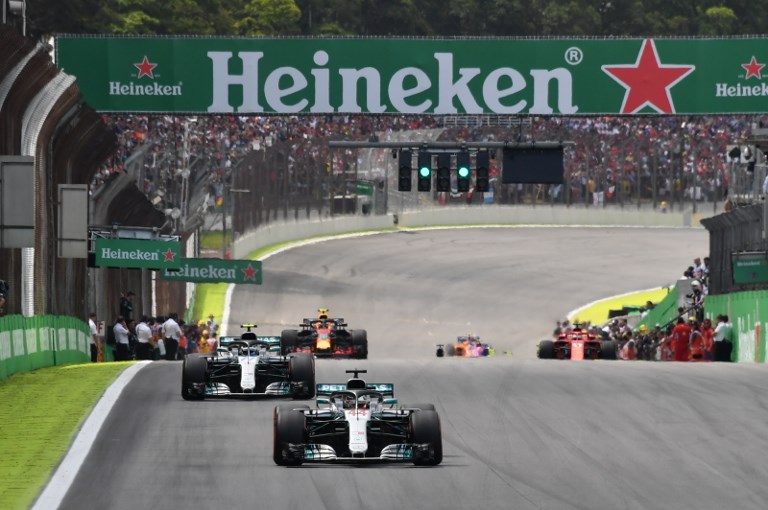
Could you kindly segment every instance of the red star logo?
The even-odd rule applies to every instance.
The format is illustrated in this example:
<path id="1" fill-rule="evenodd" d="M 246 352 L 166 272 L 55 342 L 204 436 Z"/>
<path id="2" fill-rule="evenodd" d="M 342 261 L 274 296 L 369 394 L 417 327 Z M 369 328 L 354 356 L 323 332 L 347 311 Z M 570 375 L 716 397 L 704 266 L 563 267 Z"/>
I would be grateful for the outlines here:
<path id="1" fill-rule="evenodd" d="M 754 77 L 760 80 L 762 79 L 761 72 L 762 68 L 767 64 L 762 64 L 758 63 L 755 56 L 751 56 L 751 61 L 747 64 L 740 64 L 746 70 L 746 74 L 745 79 L 749 79 L 750 77 Z"/>
<path id="2" fill-rule="evenodd" d="M 154 63 L 150 63 L 147 56 L 145 55 L 142 62 L 133 64 L 139 71 L 137 79 L 147 76 L 152 79 L 154 79 L 153 70 L 158 64 Z"/>
<path id="3" fill-rule="evenodd" d="M 176 253 L 172 251 L 173 250 L 169 248 L 164 254 L 165 262 L 173 262 L 175 257 Z"/>
<path id="4" fill-rule="evenodd" d="M 670 92 L 671 88 L 694 70 L 695 66 L 687 65 L 661 64 L 653 40 L 645 39 L 635 64 L 617 65 L 602 65 L 602 70 L 627 90 L 619 113 L 626 114 L 635 113 L 647 106 L 652 108 L 659 113 L 671 114 L 675 112 Z"/>
<path id="5" fill-rule="evenodd" d="M 249 264 L 246 268 L 242 269 L 242 270 L 244 274 L 244 280 L 256 280 L 255 276 L 257 272 L 257 271 L 249 262 Z"/>

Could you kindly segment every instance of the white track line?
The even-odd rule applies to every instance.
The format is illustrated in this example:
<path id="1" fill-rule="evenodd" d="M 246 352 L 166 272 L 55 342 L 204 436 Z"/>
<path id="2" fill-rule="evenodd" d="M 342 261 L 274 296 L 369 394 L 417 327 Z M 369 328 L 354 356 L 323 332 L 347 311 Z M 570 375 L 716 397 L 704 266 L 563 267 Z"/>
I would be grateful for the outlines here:
<path id="1" fill-rule="evenodd" d="M 55 471 L 45 488 L 36 501 L 31 510 L 54 510 L 58 508 L 73 482 L 90 450 L 103 424 L 121 393 L 139 370 L 151 362 L 146 360 L 127 367 L 108 388 L 96 404 L 88 417 L 83 424 L 67 453 Z"/>

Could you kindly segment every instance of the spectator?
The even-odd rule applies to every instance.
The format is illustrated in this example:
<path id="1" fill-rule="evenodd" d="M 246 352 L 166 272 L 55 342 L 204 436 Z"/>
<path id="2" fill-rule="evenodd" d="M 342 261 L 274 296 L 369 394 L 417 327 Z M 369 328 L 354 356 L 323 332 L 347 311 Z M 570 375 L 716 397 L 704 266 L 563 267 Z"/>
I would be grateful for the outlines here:
<path id="1" fill-rule="evenodd" d="M 137 341 L 136 348 L 136 360 L 148 360 L 152 359 L 152 330 L 149 325 L 149 320 L 147 316 L 142 316 L 140 322 L 137 324 L 135 329 Z"/>
<path id="2" fill-rule="evenodd" d="M 89 329 L 91 362 L 95 362 L 102 361 L 102 349 L 97 327 L 96 323 L 97 317 L 96 313 L 90 312 L 88 321 Z"/>
<path id="3" fill-rule="evenodd" d="M 176 360 L 179 341 L 181 334 L 181 330 L 177 320 L 178 315 L 174 312 L 173 312 L 168 315 L 168 319 L 162 324 L 162 336 L 164 340 L 166 355 L 165 360 Z"/>
<path id="4" fill-rule="evenodd" d="M 119 306 L 120 310 L 120 315 L 124 318 L 126 322 L 130 322 L 132 319 L 132 315 L 134 308 L 133 304 L 134 294 L 131 290 L 126 293 L 121 295 Z"/>
<path id="5" fill-rule="evenodd" d="M 684 319 L 681 317 L 677 319 L 677 324 L 672 331 L 671 345 L 673 354 L 673 361 L 684 362 L 689 361 L 689 344 L 692 331 L 691 327 L 685 323 Z M 689 322 L 695 321 L 695 317 L 689 317 Z"/>
<path id="6" fill-rule="evenodd" d="M 723 362 L 727 362 L 731 361 L 732 341 L 732 325 L 729 321 L 729 317 L 725 313 L 717 316 L 717 324 L 714 333 L 715 355 L 715 361 Z"/>
<path id="7" fill-rule="evenodd" d="M 7 282 L 4 280 L 0 279 L 0 318 L 6 314 L 5 306 L 6 307 L 7 298 L 9 290 Z"/>
<path id="8" fill-rule="evenodd" d="M 214 316 L 213 314 L 210 314 L 206 323 L 206 326 L 209 332 L 209 335 L 216 337 L 218 336 L 218 332 L 219 326 L 217 322 L 215 321 Z"/>
<path id="9" fill-rule="evenodd" d="M 115 361 L 126 361 L 130 359 L 129 334 L 129 330 L 124 317 L 120 316 L 117 319 L 113 328 L 115 337 L 115 345 L 116 349 L 115 354 Z"/>

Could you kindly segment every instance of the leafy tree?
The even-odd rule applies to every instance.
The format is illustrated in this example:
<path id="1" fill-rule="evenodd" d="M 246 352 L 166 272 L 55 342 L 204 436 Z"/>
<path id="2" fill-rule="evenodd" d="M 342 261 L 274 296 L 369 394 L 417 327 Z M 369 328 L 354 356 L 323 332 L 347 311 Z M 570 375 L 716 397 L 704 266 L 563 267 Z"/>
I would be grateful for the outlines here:
<path id="1" fill-rule="evenodd" d="M 294 0 L 250 0 L 244 6 L 234 25 L 235 34 L 248 36 L 259 35 L 294 35 L 299 33 L 299 22 L 301 13 Z"/>
<path id="2" fill-rule="evenodd" d="M 706 35 L 721 36 L 734 34 L 737 21 L 737 18 L 733 10 L 727 7 L 710 7 L 705 10 L 702 15 L 702 19 L 700 25 L 700 35 Z"/>

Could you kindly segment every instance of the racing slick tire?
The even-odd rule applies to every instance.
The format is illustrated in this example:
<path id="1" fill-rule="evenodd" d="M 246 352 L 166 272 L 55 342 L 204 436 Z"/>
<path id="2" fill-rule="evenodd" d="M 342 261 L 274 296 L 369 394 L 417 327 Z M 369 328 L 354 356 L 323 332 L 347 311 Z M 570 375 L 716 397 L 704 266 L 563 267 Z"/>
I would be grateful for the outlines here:
<path id="1" fill-rule="evenodd" d="M 445 348 L 443 347 L 438 347 L 436 351 L 436 357 L 444 357 L 445 355 Z"/>
<path id="2" fill-rule="evenodd" d="M 452 345 L 447 345 L 445 348 L 445 356 L 449 357 L 453 357 L 455 354 L 455 347 Z"/>
<path id="3" fill-rule="evenodd" d="M 350 330 L 351 338 L 351 343 L 355 354 L 354 357 L 358 359 L 367 359 L 368 355 L 368 349 L 367 330 Z"/>
<path id="4" fill-rule="evenodd" d="M 555 351 L 554 342 L 550 340 L 543 340 L 539 343 L 538 352 L 538 359 L 555 359 Z"/>
<path id="5" fill-rule="evenodd" d="M 194 354 L 187 355 L 183 361 L 182 374 L 182 383 L 181 394 L 184 400 L 204 400 L 204 394 L 199 393 L 194 390 L 193 383 L 206 383 L 207 360 L 206 357 Z"/>
<path id="6" fill-rule="evenodd" d="M 290 383 L 304 383 L 305 391 L 300 394 L 293 395 L 294 398 L 301 399 L 310 399 L 315 397 L 316 386 L 315 385 L 315 368 L 314 359 L 312 355 L 305 353 L 297 353 L 289 357 L 289 363 L 288 367 L 289 379 Z"/>
<path id="7" fill-rule="evenodd" d="M 423 403 L 418 403 L 414 404 L 403 404 L 402 407 L 404 409 L 413 409 L 424 410 L 435 411 L 435 407 L 433 404 Z"/>
<path id="8" fill-rule="evenodd" d="M 277 465 L 286 466 L 296 466 L 302 464 L 304 458 L 289 459 L 284 454 L 284 446 L 289 443 L 296 444 L 302 444 L 306 443 L 306 420 L 304 414 L 284 405 L 276 407 L 274 413 L 273 454 L 273 460 Z"/>
<path id="9" fill-rule="evenodd" d="M 282 355 L 286 355 L 294 351 L 298 344 L 298 330 L 282 330 L 280 338 L 280 347 Z"/>
<path id="10" fill-rule="evenodd" d="M 613 360 L 617 359 L 617 347 L 616 342 L 607 340 L 601 343 L 600 352 L 600 358 L 607 360 Z"/>
<path id="11" fill-rule="evenodd" d="M 421 466 L 433 466 L 442 463 L 443 454 L 440 421 L 437 412 L 430 410 L 421 410 L 410 415 L 410 421 L 411 439 L 414 444 L 423 444 L 427 443 L 431 446 L 429 455 L 424 456 L 418 455 L 414 455 L 414 464 Z"/>

